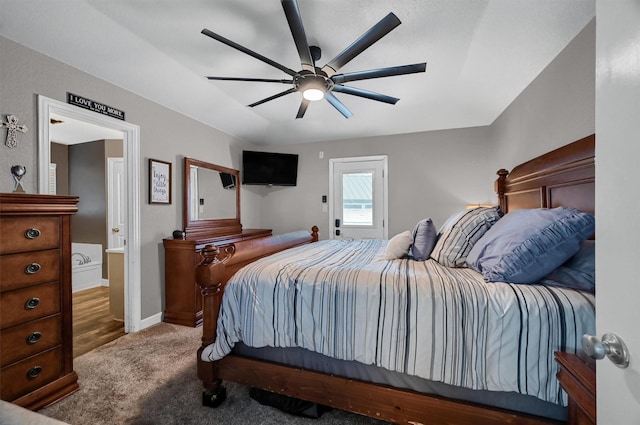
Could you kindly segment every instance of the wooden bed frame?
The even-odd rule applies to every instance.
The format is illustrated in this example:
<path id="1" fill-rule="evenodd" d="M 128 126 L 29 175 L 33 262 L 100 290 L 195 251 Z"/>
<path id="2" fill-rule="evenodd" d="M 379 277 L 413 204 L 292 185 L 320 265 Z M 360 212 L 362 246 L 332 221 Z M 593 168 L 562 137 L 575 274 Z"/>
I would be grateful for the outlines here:
<path id="1" fill-rule="evenodd" d="M 203 293 L 203 329 L 202 346 L 198 351 L 198 377 L 204 382 L 203 404 L 215 407 L 227 396 L 221 380 L 227 380 L 310 401 L 394 423 L 417 424 L 477 425 L 514 424 L 538 425 L 557 423 L 550 420 L 499 409 L 341 377 L 230 354 L 216 362 L 206 362 L 199 359 L 203 348 L 215 340 L 218 315 L 225 283 L 240 267 L 267 255 L 294 246 L 317 241 L 317 227 L 313 227 L 312 234 L 301 232 L 261 239 L 244 246 L 229 245 L 218 248 L 209 246 L 203 250 L 204 261 L 197 267 L 196 276 Z M 503 169 L 498 171 L 496 190 L 501 208 L 506 212 L 516 209 L 560 206 L 575 207 L 587 212 L 594 212 L 595 165 L 594 160 L 595 136 L 591 135 L 517 166 L 509 173 Z"/>

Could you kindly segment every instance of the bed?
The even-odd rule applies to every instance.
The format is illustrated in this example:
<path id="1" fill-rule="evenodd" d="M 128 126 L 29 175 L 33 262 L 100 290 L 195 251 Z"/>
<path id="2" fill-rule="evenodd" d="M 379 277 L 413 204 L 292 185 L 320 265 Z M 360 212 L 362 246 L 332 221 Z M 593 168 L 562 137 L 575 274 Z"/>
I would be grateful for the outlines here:
<path id="1" fill-rule="evenodd" d="M 587 219 L 594 211 L 594 136 L 589 136 L 519 165 L 510 172 L 499 170 L 495 185 L 502 218 L 496 208 L 460 213 L 460 217 L 481 217 L 490 223 L 468 248 L 462 262 L 449 257 L 442 233 L 431 255 L 441 260 L 388 259 L 391 245 L 398 241 L 317 241 L 317 229 L 257 240 L 248 246 L 207 246 L 195 274 L 203 292 L 203 339 L 198 354 L 198 375 L 204 384 L 203 403 L 214 406 L 225 400 L 223 379 L 396 423 L 463 424 L 487 424 L 504 423 L 545 424 L 561 422 L 566 418 L 566 397 L 557 383 L 553 351 L 576 352 L 581 334 L 594 331 L 594 296 L 590 292 L 552 285 L 510 284 L 489 277 L 498 270 L 491 262 L 491 251 L 501 240 L 498 228 L 508 229 L 509 218 L 541 209 L 568 214 L 581 224 L 580 250 L 594 228 Z M 272 286 L 262 277 L 271 274 Z M 254 298 L 263 292 L 268 298 Z"/>

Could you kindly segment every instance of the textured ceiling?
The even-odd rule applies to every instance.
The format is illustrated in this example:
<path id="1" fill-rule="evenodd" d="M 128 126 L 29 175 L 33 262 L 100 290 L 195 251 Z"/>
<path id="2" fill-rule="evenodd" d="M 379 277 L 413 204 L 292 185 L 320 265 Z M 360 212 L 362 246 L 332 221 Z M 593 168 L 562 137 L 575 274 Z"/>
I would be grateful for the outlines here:
<path id="1" fill-rule="evenodd" d="M 325 101 L 312 102 L 304 118 L 295 120 L 301 96 L 296 92 L 253 108 L 245 106 L 282 91 L 288 86 L 271 83 L 208 81 L 205 75 L 288 79 L 285 73 L 199 33 L 204 27 L 297 71 L 301 64 L 279 0 L 0 0 L 0 34 L 17 42 L 239 138 L 256 144 L 285 144 L 489 125 L 596 14 L 593 0 L 297 0 L 309 43 L 323 48 L 322 66 L 386 15 L 393 11 L 403 23 L 339 71 L 351 72 L 427 61 L 426 73 L 353 82 L 349 85 L 400 98 L 396 106 L 338 93 L 337 97 L 355 114 L 347 120 Z"/>

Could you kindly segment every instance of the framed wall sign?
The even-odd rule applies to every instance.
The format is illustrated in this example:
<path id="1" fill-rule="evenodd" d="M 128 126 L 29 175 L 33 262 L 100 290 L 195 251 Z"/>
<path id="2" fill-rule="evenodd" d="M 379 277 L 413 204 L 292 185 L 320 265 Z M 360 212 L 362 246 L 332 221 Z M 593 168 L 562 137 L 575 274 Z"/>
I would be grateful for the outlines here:
<path id="1" fill-rule="evenodd" d="M 149 204 L 171 204 L 171 168 L 172 164 L 168 162 L 153 159 L 149 159 Z"/>

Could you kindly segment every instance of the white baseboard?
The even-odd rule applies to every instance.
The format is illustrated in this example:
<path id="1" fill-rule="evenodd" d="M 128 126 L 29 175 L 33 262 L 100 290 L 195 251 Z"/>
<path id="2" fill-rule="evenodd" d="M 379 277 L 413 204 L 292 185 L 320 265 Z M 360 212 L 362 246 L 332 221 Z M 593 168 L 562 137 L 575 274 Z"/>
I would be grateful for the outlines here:
<path id="1" fill-rule="evenodd" d="M 142 319 L 140 323 L 140 330 L 142 330 L 149 327 L 159 323 L 162 322 L 162 313 L 160 312 L 156 314 L 146 318 Z"/>
<path id="2" fill-rule="evenodd" d="M 89 289 L 100 287 L 109 287 L 109 283 L 108 279 L 104 279 L 89 281 L 82 281 L 81 279 L 79 283 L 76 278 L 76 282 L 73 283 L 72 291 L 73 293 Z"/>

